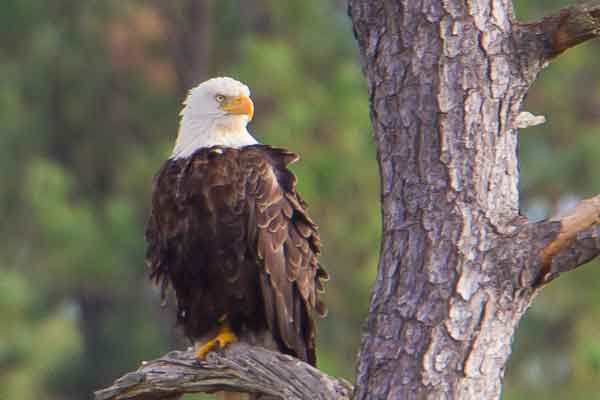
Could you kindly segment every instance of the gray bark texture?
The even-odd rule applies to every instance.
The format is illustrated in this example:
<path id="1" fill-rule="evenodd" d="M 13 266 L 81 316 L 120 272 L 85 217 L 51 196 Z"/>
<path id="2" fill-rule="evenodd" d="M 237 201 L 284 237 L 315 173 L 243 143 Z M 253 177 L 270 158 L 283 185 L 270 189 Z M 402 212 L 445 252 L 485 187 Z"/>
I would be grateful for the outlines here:
<path id="1" fill-rule="evenodd" d="M 171 399 L 187 392 L 212 392 L 219 390 L 256 393 L 282 399 L 432 399 L 465 400 L 498 399 L 515 328 L 538 292 L 552 279 L 585 263 L 600 254 L 600 196 L 585 200 L 564 216 L 532 223 L 519 213 L 518 129 L 544 122 L 521 109 L 528 90 L 542 68 L 568 48 L 600 35 L 600 5 L 578 4 L 536 22 L 520 23 L 514 19 L 511 0 L 349 0 L 349 9 L 369 89 L 371 117 L 381 176 L 383 231 L 380 262 L 362 338 L 355 388 L 343 380 L 333 378 L 298 360 L 239 342 L 201 363 L 193 359 L 193 353 L 174 352 L 118 379 L 110 388 L 96 392 L 96 399 Z"/>
<path id="2" fill-rule="evenodd" d="M 331 377 L 315 368 L 293 357 L 243 343 L 234 343 L 219 353 L 213 352 L 209 353 L 207 359 L 200 362 L 195 358 L 195 352 L 191 349 L 185 352 L 175 351 L 155 360 L 144 362 L 137 371 L 126 374 L 107 388 L 95 392 L 95 400 L 170 400 L 179 398 L 183 393 L 214 393 L 220 391 L 254 393 L 265 395 L 259 399 L 320 400 L 350 400 L 352 393 L 352 385 L 345 380 Z"/>
<path id="3" fill-rule="evenodd" d="M 361 345 L 355 399 L 499 399 L 502 380 L 515 328 L 542 285 L 557 275 L 598 255 L 598 234 L 599 198 L 589 199 L 562 220 L 530 223 L 519 213 L 518 129 L 531 119 L 521 109 L 525 95 L 541 68 L 567 48 L 598 35 L 598 6 L 576 6 L 537 22 L 522 25 L 515 20 L 511 0 L 349 0 L 349 12 L 363 60 L 370 95 L 371 115 L 382 181 L 383 239 L 380 262 Z"/>

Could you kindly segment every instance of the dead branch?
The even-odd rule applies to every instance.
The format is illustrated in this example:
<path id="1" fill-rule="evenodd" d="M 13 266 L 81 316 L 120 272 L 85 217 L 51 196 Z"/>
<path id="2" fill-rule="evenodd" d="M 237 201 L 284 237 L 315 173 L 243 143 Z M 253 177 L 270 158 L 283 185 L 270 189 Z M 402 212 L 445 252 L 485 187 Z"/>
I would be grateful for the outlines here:
<path id="1" fill-rule="evenodd" d="M 518 29 L 523 32 L 528 32 L 529 38 L 533 38 L 540 51 L 539 55 L 548 60 L 552 59 L 568 49 L 589 40 L 600 36 L 600 3 L 596 2 L 590 3 L 583 3 L 570 6 L 559 11 L 557 14 L 545 17 L 540 20 L 518 25 Z"/>
<path id="2" fill-rule="evenodd" d="M 570 246 L 564 248 L 553 256 L 552 260 L 547 269 L 548 272 L 544 275 L 540 274 L 541 284 L 545 284 L 558 277 L 560 273 L 566 272 L 574 269 L 590 261 L 594 258 L 600 255 L 600 225 L 594 225 L 588 229 L 577 233 Z"/>
<path id="3" fill-rule="evenodd" d="M 555 278 L 561 273 L 572 270 L 600 254 L 600 195 L 581 201 L 575 208 L 562 217 L 544 221 L 538 224 L 539 232 L 555 230 L 551 227 L 558 225 L 558 229 L 551 240 L 544 245 L 537 255 L 538 260 L 536 264 L 539 268 L 535 286 L 539 286 L 547 283 Z"/>
<path id="4" fill-rule="evenodd" d="M 595 1 L 590 3 L 583 3 L 570 6 L 559 11 L 555 14 L 545 17 L 540 20 L 526 23 L 515 23 L 514 28 L 514 35 L 517 46 L 517 53 L 523 68 L 523 74 L 530 82 L 534 81 L 538 72 L 546 66 L 548 62 L 560 55 L 566 50 L 584 42 L 600 36 L 600 2 Z"/>
<path id="5" fill-rule="evenodd" d="M 124 399 L 147 400 L 161 400 L 174 399 L 184 393 L 212 393 L 218 391 L 229 391 L 265 394 L 277 398 L 296 400 L 307 399 L 316 400 L 350 399 L 353 389 L 350 383 L 342 379 L 331 377 L 306 363 L 292 357 L 258 347 L 250 346 L 244 343 L 236 343 L 229 346 L 223 352 L 210 352 L 204 362 L 197 362 L 193 351 L 173 351 L 158 359 L 143 363 L 138 370 L 124 375 L 107 388 L 95 392 L 95 400 L 119 400 Z"/>

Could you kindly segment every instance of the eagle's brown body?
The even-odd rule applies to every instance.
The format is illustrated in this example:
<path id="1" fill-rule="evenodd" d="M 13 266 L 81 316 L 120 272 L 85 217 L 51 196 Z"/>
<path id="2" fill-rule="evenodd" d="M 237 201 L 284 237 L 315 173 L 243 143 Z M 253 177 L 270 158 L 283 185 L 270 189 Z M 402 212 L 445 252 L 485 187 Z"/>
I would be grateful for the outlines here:
<path id="1" fill-rule="evenodd" d="M 191 157 L 167 160 L 154 180 L 151 214 L 146 231 L 148 260 L 153 278 L 165 288 L 173 286 L 177 298 L 178 319 L 190 339 L 195 340 L 213 332 L 220 321 L 226 318 L 237 335 L 242 337 L 247 333 L 270 332 L 279 350 L 315 364 L 315 326 L 312 314 L 325 312 L 317 294 L 322 290 L 321 281 L 327 277 L 316 260 L 320 245 L 316 227 L 307 214 L 305 204 L 296 193 L 294 176 L 285 166 L 298 158 L 295 154 L 263 145 L 253 145 L 240 148 L 215 147 L 198 149 Z"/>

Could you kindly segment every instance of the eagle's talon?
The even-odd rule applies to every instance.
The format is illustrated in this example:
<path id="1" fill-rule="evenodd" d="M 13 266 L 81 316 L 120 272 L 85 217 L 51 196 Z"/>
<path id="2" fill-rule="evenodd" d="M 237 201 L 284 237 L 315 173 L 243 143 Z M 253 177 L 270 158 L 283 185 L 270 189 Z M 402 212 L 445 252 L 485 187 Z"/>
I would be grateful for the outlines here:
<path id="1" fill-rule="evenodd" d="M 206 355 L 212 350 L 224 349 L 228 344 L 235 342 L 238 340 L 236 335 L 231 329 L 227 323 L 221 326 L 216 337 L 210 340 L 206 343 L 196 350 L 196 357 L 199 361 L 205 359 Z"/>
<path id="2" fill-rule="evenodd" d="M 215 339 L 213 339 L 206 343 L 196 350 L 195 354 L 197 360 L 204 360 L 204 359 L 208 352 L 209 352 L 214 348 L 216 347 L 217 343 Z"/>
<path id="3" fill-rule="evenodd" d="M 215 339 L 218 343 L 220 348 L 222 349 L 228 345 L 228 344 L 238 341 L 237 337 L 230 329 L 219 334 Z"/>

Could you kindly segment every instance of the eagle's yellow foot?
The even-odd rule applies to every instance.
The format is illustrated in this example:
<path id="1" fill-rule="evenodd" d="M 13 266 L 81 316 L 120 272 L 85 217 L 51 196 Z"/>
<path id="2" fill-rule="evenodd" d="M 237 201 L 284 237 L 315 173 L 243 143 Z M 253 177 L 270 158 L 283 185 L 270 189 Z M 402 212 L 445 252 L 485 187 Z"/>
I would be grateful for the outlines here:
<path id="1" fill-rule="evenodd" d="M 200 360 L 204 359 L 208 352 L 217 348 L 223 349 L 225 347 L 229 344 L 238 341 L 237 337 L 231 329 L 228 323 L 224 323 L 219 329 L 217 336 L 206 343 L 196 350 L 196 358 Z"/>

